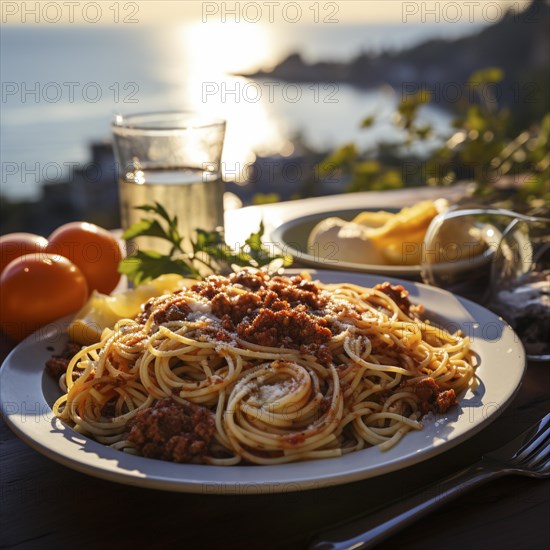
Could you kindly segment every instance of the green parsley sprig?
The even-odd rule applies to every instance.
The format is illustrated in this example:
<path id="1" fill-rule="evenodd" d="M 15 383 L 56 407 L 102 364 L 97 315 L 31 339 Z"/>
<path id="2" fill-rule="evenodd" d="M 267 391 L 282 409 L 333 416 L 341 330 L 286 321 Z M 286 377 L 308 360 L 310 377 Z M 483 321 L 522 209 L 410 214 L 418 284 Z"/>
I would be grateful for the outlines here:
<path id="1" fill-rule="evenodd" d="M 270 273 L 293 263 L 290 257 L 274 253 L 267 248 L 262 241 L 264 233 L 264 225 L 261 221 L 258 231 L 253 233 L 246 239 L 244 244 L 235 249 L 228 245 L 220 232 L 196 229 L 196 240 L 191 240 L 191 252 L 187 252 L 184 247 L 184 239 L 178 229 L 178 216 L 171 217 L 161 204 L 157 203 L 153 205 L 141 205 L 136 208 L 154 216 L 146 217 L 134 224 L 123 233 L 122 238 L 127 241 L 143 236 L 153 237 L 170 242 L 170 250 L 168 254 L 163 254 L 153 250 L 137 250 L 119 263 L 119 272 L 127 277 L 135 286 L 167 273 L 174 273 L 188 278 L 201 279 L 204 274 L 225 273 L 240 267 L 266 268 Z"/>

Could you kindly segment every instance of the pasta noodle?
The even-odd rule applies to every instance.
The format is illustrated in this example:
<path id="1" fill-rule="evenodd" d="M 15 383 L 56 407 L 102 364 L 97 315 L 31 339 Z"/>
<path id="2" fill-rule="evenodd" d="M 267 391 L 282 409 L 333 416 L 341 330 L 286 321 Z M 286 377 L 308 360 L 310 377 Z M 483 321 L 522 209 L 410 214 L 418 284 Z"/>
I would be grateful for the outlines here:
<path id="1" fill-rule="evenodd" d="M 227 277 L 214 276 L 178 292 L 149 300 L 135 319 L 123 319 L 111 330 L 105 329 L 100 342 L 84 348 L 73 357 L 60 383 L 64 393 L 54 405 L 54 413 L 78 431 L 122 451 L 183 462 L 200 462 L 217 465 L 252 464 L 277 464 L 301 460 L 335 457 L 373 445 L 389 450 L 409 431 L 422 429 L 421 419 L 427 412 L 442 413 L 457 402 L 455 396 L 469 385 L 475 371 L 469 339 L 458 333 L 452 334 L 421 319 L 422 305 L 411 305 L 404 288 L 386 283 L 370 288 L 349 284 L 325 284 L 313 281 L 305 274 L 293 277 L 270 277 L 262 272 L 243 271 Z"/>

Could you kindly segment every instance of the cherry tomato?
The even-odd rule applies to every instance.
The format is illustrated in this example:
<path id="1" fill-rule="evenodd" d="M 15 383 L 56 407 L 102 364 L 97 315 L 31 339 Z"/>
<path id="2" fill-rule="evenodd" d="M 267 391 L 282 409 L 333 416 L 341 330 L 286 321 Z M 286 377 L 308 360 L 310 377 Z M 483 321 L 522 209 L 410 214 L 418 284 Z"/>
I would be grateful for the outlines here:
<path id="1" fill-rule="evenodd" d="M 35 253 L 39 257 L 46 249 L 48 242 L 44 237 L 35 234 L 23 232 L 5 234 L 0 237 L 0 273 L 4 270 L 7 265 L 14 259 L 23 255 Z"/>
<path id="2" fill-rule="evenodd" d="M 61 226 L 52 233 L 48 239 L 49 243 L 47 249 L 49 253 L 58 254 L 67 258 L 80 268 L 87 281 L 90 294 L 95 290 L 108 295 L 117 285 L 120 279 L 120 274 L 117 269 L 122 256 L 119 245 L 115 237 L 108 231 L 94 224 L 83 222 L 72 222 Z"/>
<path id="3" fill-rule="evenodd" d="M 19 341 L 41 327 L 59 318 L 79 310 L 88 299 L 88 289 L 86 279 L 78 267 L 65 257 L 42 253 L 38 258 L 36 254 L 24 255 L 10 262 L 0 277 L 0 326 L 9 337 Z"/>

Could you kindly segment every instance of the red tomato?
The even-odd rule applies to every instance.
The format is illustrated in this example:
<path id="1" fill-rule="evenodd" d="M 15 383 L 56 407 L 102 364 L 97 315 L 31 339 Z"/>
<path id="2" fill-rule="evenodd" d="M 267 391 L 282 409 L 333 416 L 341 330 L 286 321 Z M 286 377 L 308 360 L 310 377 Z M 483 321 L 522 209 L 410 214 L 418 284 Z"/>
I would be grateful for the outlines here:
<path id="1" fill-rule="evenodd" d="M 71 222 L 56 229 L 49 237 L 48 252 L 54 254 L 58 254 L 69 259 L 78 266 L 86 278 L 90 294 L 95 290 L 107 294 L 111 293 L 117 285 L 120 279 L 120 274 L 117 269 L 122 256 L 119 245 L 115 237 L 108 231 L 94 224 L 83 222 Z"/>
<path id="2" fill-rule="evenodd" d="M 39 257 L 34 254 L 24 255 L 10 262 L 0 277 L 0 327 L 13 340 L 20 340 L 41 327 L 61 317 L 77 311 L 87 302 L 88 290 L 86 279 L 77 266 L 64 257 L 44 253 Z"/>
<path id="3" fill-rule="evenodd" d="M 23 232 L 5 234 L 0 237 L 0 274 L 4 270 L 7 265 L 14 259 L 23 255 L 35 253 L 38 257 L 45 252 L 48 242 L 44 237 L 35 234 Z"/>

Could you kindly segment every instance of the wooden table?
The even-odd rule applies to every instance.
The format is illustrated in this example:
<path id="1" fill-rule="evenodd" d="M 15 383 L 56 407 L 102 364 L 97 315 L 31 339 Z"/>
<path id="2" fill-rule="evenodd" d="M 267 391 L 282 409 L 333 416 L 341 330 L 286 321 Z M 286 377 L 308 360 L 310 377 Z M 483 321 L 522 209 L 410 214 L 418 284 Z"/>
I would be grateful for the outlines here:
<path id="1" fill-rule="evenodd" d="M 475 462 L 484 453 L 508 441 L 550 411 L 550 364 L 531 363 L 528 367 L 521 389 L 512 403 L 495 422 L 465 443 L 436 457 L 401 471 L 355 483 L 310 491 L 281 494 L 239 495 L 180 494 L 125 486 L 80 474 L 45 458 L 24 444 L 1 421 L 0 431 L 0 547 L 11 548 L 116 547 L 120 548 L 165 547 L 243 549 L 300 549 L 323 528 L 356 514 L 366 512 Z M 550 547 L 550 482 L 520 477 L 505 477 L 467 494 L 380 545 L 380 549 L 471 548 L 502 549 L 544 549 Z M 273 225 L 292 209 L 302 211 L 315 205 L 298 201 L 288 205 L 245 209 L 228 215 L 228 234 L 237 235 L 262 217 Z M 4 338 L 0 343 L 2 360 L 12 346 Z M 410 197 L 391 194 L 387 200 L 406 203 Z M 320 204 L 329 204 L 324 198 Z"/>

